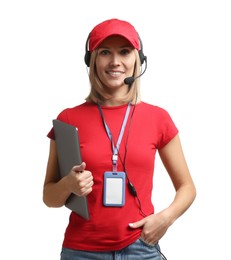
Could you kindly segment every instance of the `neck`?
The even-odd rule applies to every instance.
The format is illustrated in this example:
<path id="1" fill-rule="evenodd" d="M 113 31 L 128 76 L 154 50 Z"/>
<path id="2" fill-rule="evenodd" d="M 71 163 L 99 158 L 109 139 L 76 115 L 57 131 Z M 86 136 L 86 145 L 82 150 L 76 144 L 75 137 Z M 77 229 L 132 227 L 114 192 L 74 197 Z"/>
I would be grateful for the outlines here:
<path id="1" fill-rule="evenodd" d="M 128 93 L 128 86 L 124 85 L 120 87 L 110 88 L 105 86 L 104 89 L 106 94 L 106 98 L 105 99 L 102 103 L 103 105 L 108 106 L 117 106 L 125 104 L 129 103 L 127 102 L 129 101 L 125 101 Z"/>
<path id="2" fill-rule="evenodd" d="M 127 102 L 121 101 L 114 99 L 109 99 L 111 100 L 107 100 L 102 103 L 102 105 L 107 106 L 118 106 L 123 105 L 129 103 Z"/>

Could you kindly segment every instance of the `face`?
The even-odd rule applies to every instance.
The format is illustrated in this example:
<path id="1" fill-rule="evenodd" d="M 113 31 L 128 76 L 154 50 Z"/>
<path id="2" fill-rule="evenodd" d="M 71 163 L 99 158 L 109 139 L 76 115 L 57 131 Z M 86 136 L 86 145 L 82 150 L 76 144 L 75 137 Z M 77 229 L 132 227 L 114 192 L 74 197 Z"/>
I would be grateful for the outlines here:
<path id="1" fill-rule="evenodd" d="M 112 94 L 114 92 L 119 90 L 122 91 L 127 91 L 129 86 L 124 84 L 124 79 L 133 75 L 135 63 L 136 58 L 134 48 L 126 38 L 119 36 L 110 36 L 103 41 L 100 45 L 98 49 L 98 53 L 96 59 L 96 70 L 99 78 L 105 88 L 105 90 Z"/>

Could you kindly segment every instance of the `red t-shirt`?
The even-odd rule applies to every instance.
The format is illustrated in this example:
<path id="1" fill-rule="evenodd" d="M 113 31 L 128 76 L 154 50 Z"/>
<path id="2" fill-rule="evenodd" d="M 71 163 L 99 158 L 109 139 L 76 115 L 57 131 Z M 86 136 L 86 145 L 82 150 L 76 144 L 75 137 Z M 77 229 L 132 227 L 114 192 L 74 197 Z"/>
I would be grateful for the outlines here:
<path id="1" fill-rule="evenodd" d="M 90 217 L 89 222 L 71 211 L 68 227 L 67 226 L 63 243 L 64 247 L 80 250 L 97 251 L 102 251 L 119 250 L 138 240 L 142 229 L 133 229 L 129 228 L 128 224 L 140 220 L 143 216 L 140 211 L 138 201 L 128 190 L 128 185 L 126 185 L 125 204 L 123 207 L 107 207 L 103 206 L 103 181 L 104 171 L 112 171 L 112 149 L 111 142 L 106 132 L 100 113 L 96 104 L 86 102 L 81 105 L 63 110 L 57 117 L 60 120 L 78 127 L 82 159 L 86 164 L 86 169 L 92 172 L 94 180 L 93 190 L 88 196 L 88 201 Z M 125 165 L 128 177 L 136 189 L 141 205 L 143 212 L 147 215 L 154 214 L 154 207 L 151 200 L 153 184 L 153 180 L 155 157 L 156 150 L 161 149 L 179 132 L 167 111 L 159 107 L 142 102 L 136 105 L 133 116 L 131 117 L 134 107 L 132 106 L 119 151 L 120 157 Z M 126 110 L 127 105 L 113 106 L 112 107 L 102 106 L 102 108 L 105 120 L 111 131 L 115 144 L 117 141 Z M 120 159 L 118 161 L 118 171 L 125 171 Z M 49 138 L 55 139 L 53 128 L 48 134 Z M 124 157 L 126 148 L 127 150 L 126 160 L 124 163 Z"/>

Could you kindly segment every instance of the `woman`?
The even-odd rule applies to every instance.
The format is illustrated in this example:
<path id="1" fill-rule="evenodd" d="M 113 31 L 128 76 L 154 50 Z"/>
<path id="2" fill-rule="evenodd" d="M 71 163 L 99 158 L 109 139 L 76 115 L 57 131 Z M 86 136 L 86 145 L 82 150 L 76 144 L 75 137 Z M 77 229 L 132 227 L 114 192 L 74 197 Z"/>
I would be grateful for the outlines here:
<path id="1" fill-rule="evenodd" d="M 44 186 L 43 200 L 48 207 L 62 207 L 71 193 L 81 196 L 87 196 L 90 215 L 90 220 L 86 220 L 72 211 L 65 234 L 61 255 L 61 260 L 90 259 L 133 259 L 152 259 L 157 260 L 166 259 L 160 251 L 159 242 L 171 225 L 188 209 L 195 199 L 196 191 L 183 153 L 177 128 L 167 111 L 162 108 L 141 101 L 139 83 L 140 69 L 143 63 L 147 62 L 143 52 L 142 43 L 136 30 L 130 23 L 116 19 L 109 19 L 95 26 L 89 35 L 86 44 L 85 62 L 89 69 L 91 88 L 90 92 L 84 103 L 72 108 L 64 109 L 56 118 L 78 128 L 83 163 L 79 165 L 74 165 L 68 175 L 60 179 L 58 161 L 56 151 L 55 135 L 53 129 L 47 134 L 50 139 L 50 149 Z M 155 212 L 151 199 L 152 193 L 155 156 L 157 150 L 175 189 L 176 193 L 171 204 L 160 212 Z M 116 180 L 106 179 L 111 175 L 122 177 Z M 124 182 L 120 183 L 121 178 Z"/>

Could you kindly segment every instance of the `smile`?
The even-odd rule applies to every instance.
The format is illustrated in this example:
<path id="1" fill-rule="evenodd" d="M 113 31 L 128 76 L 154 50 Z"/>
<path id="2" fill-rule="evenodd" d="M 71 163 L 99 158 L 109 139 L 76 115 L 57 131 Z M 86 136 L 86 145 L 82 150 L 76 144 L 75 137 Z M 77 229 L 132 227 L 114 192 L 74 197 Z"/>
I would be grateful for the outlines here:
<path id="1" fill-rule="evenodd" d="M 109 71 L 106 73 L 114 77 L 117 77 L 123 74 L 123 72 L 117 71 Z"/>

